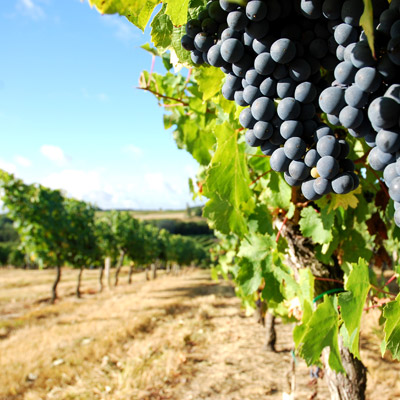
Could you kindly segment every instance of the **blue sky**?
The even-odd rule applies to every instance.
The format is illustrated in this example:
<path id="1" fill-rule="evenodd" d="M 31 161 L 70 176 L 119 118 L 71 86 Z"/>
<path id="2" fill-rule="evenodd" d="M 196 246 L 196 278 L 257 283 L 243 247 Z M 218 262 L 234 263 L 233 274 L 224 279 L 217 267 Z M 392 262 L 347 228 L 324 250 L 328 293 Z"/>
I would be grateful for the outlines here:
<path id="1" fill-rule="evenodd" d="M 75 0 L 10 0 L 3 3 L 0 12 L 0 133 L 2 137 L 0 151 L 0 167 L 14 173 L 27 182 L 38 182 L 49 187 L 64 189 L 68 195 L 90 201 L 104 208 L 167 209 L 184 208 L 188 202 L 192 204 L 187 181 L 197 172 L 197 164 L 187 152 L 177 149 L 171 133 L 163 129 L 162 112 L 153 96 L 136 89 L 140 72 L 151 67 L 151 55 L 140 48 L 141 44 L 151 41 L 148 32 L 144 33 L 119 16 L 102 16 L 85 1 Z M 163 73 L 162 63 L 156 63 L 155 71 Z"/>

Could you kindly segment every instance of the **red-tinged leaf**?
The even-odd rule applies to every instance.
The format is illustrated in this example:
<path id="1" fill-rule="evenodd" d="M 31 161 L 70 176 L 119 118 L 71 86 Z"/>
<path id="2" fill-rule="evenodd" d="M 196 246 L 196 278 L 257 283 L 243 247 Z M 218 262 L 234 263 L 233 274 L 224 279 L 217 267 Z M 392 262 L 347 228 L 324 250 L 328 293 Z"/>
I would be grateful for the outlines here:
<path id="1" fill-rule="evenodd" d="M 376 194 L 375 201 L 375 205 L 383 211 L 385 211 L 389 202 L 389 197 L 387 193 L 387 191 L 385 191 L 382 189 Z"/>
<path id="2" fill-rule="evenodd" d="M 386 226 L 384 222 L 381 218 L 379 212 L 375 212 L 366 222 L 370 235 L 378 235 L 378 236 L 380 240 L 384 240 L 388 239 L 387 230 Z"/>

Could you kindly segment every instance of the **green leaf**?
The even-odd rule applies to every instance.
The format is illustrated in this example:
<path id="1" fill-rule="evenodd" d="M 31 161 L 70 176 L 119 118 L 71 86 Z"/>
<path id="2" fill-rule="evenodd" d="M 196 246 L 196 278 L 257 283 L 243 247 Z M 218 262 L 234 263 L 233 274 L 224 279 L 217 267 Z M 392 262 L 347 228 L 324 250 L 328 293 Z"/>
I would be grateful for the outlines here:
<path id="1" fill-rule="evenodd" d="M 250 295 L 254 293 L 259 287 L 262 281 L 262 272 L 261 268 L 260 263 L 254 263 L 249 260 L 245 259 L 240 262 L 240 270 L 236 280 L 241 287 L 245 295 Z"/>
<path id="2" fill-rule="evenodd" d="M 198 162 L 202 165 L 209 165 L 211 158 L 210 150 L 213 146 L 215 142 L 215 137 L 211 131 L 204 129 L 198 124 L 198 120 L 186 118 L 184 122 L 180 127 L 182 128 L 184 134 L 183 137 L 183 141 L 187 149 Z"/>
<path id="3" fill-rule="evenodd" d="M 196 80 L 199 86 L 199 90 L 203 93 L 202 97 L 203 101 L 208 100 L 221 91 L 222 85 L 222 81 L 225 75 L 219 68 L 207 67 L 201 67 L 195 74 Z"/>
<path id="4" fill-rule="evenodd" d="M 210 227 L 219 231 L 225 234 L 229 234 L 233 231 L 241 236 L 243 236 L 248 230 L 246 219 L 241 211 L 234 208 L 229 202 L 224 200 L 215 194 L 212 199 L 207 202 L 203 212 L 203 214 L 208 220 Z"/>
<path id="5" fill-rule="evenodd" d="M 266 258 L 271 254 L 271 249 L 275 248 L 276 244 L 272 237 L 267 235 L 262 235 L 254 234 L 242 240 L 239 248 L 238 257 L 247 258 L 255 262 L 264 260 Z"/>
<path id="6" fill-rule="evenodd" d="M 267 185 L 266 189 L 262 192 L 259 199 L 274 208 L 290 209 L 291 201 L 291 188 L 285 181 L 281 174 L 273 172 L 268 174 Z"/>
<path id="7" fill-rule="evenodd" d="M 99 12 L 103 14 L 113 14 L 117 13 L 127 18 L 131 22 L 143 31 L 147 25 L 149 20 L 156 5 L 160 3 L 160 0 L 89 0 L 89 4 L 96 7 Z"/>
<path id="8" fill-rule="evenodd" d="M 166 12 L 167 15 L 169 15 L 174 26 L 179 26 L 185 24 L 187 21 L 188 8 L 189 0 L 168 0 Z"/>
<path id="9" fill-rule="evenodd" d="M 204 210 L 204 216 L 211 218 L 216 223 L 215 227 L 225 233 L 230 233 L 229 226 L 234 233 L 242 236 L 248 232 L 247 219 L 244 215 L 244 212 L 250 214 L 255 207 L 252 191 L 249 188 L 250 181 L 244 149 L 244 144 L 238 144 L 238 131 L 233 128 L 229 124 L 225 123 L 216 127 L 215 132 L 217 140 L 217 149 L 212 159 L 210 167 L 207 172 L 206 180 L 203 191 L 205 196 L 210 199 Z M 221 218 L 226 220 L 222 223 Z"/>
<path id="10" fill-rule="evenodd" d="M 329 364 L 332 369 L 338 372 L 345 372 L 341 362 L 338 344 L 338 337 L 339 317 L 337 311 L 337 304 L 336 297 L 332 296 L 324 296 L 324 302 L 319 305 L 317 309 L 313 314 L 308 324 L 305 332 L 301 340 L 299 351 L 301 355 L 309 366 L 318 363 L 323 349 L 326 347 L 330 347 Z"/>
<path id="11" fill-rule="evenodd" d="M 303 268 L 299 270 L 299 297 L 302 304 L 303 305 L 307 302 L 311 305 L 313 301 L 314 295 L 314 277 L 312 274 L 311 270 Z"/>
<path id="12" fill-rule="evenodd" d="M 265 204 L 258 203 L 253 213 L 249 217 L 248 225 L 250 233 L 259 233 L 263 235 L 266 234 L 272 235 L 274 231 L 271 215 L 268 209 Z"/>
<path id="13" fill-rule="evenodd" d="M 360 19 L 360 24 L 364 30 L 365 33 L 367 37 L 368 43 L 370 47 L 373 56 L 375 59 L 374 38 L 374 32 L 373 11 L 372 0 L 363 0 L 364 4 L 364 11 Z"/>
<path id="14" fill-rule="evenodd" d="M 346 292 L 339 294 L 338 302 L 341 307 L 341 313 L 344 324 L 342 329 L 346 329 L 346 335 L 342 335 L 345 339 L 344 344 L 356 357 L 360 359 L 359 350 L 359 339 L 361 319 L 362 314 L 365 303 L 370 287 L 368 266 L 364 259 L 360 259 L 358 264 L 354 264 L 345 285 Z"/>
<path id="15" fill-rule="evenodd" d="M 318 213 L 313 207 L 310 206 L 303 209 L 301 213 L 300 225 L 300 229 L 303 235 L 307 237 L 311 237 L 314 242 L 322 244 L 330 242 L 333 238 L 332 233 L 332 229 L 335 213 L 322 212 Z"/>
<path id="16" fill-rule="evenodd" d="M 382 346 L 382 354 L 384 354 L 385 350 L 388 349 L 391 351 L 393 358 L 400 360 L 400 293 L 393 302 L 391 302 L 386 305 L 383 310 L 383 315 L 386 320 L 384 327 L 385 337 Z"/>
<path id="17" fill-rule="evenodd" d="M 309 302 L 305 302 L 302 311 L 303 311 L 302 322 L 300 325 L 296 325 L 293 331 L 293 338 L 296 348 L 298 348 L 303 339 L 303 338 L 307 331 L 307 325 L 313 315 L 312 306 Z"/>
<path id="18" fill-rule="evenodd" d="M 298 347 L 301 341 L 307 330 L 307 325 L 313 313 L 312 309 L 314 294 L 314 277 L 309 269 L 304 268 L 299 270 L 299 279 L 298 283 L 299 289 L 298 296 L 300 301 L 303 314 L 302 317 L 302 324 L 296 326 L 293 331 L 293 337 L 296 347 Z"/>
<path id="19" fill-rule="evenodd" d="M 165 14 L 166 5 L 163 5 L 162 9 L 157 14 L 154 18 L 151 24 L 151 38 L 153 43 L 159 51 L 163 52 L 171 45 L 172 37 L 171 39 L 173 29 L 173 25 L 171 21 L 169 16 Z"/>
<path id="20" fill-rule="evenodd" d="M 150 53 L 155 56 L 159 56 L 159 53 L 157 49 L 153 47 L 148 43 L 146 43 L 140 46 L 140 47 Z"/>
<path id="21" fill-rule="evenodd" d="M 360 232 L 356 229 L 347 229 L 342 236 L 343 243 L 341 247 L 343 252 L 342 260 L 352 263 L 357 263 L 360 257 L 368 261 L 369 261 L 373 254 L 366 241 Z"/>
<path id="22" fill-rule="evenodd" d="M 171 46 L 178 60 L 181 64 L 193 65 L 192 61 L 191 60 L 191 53 L 183 48 L 181 44 L 181 40 L 182 38 L 186 33 L 185 26 L 180 26 L 182 27 L 173 27 L 172 35 L 171 40 Z"/>

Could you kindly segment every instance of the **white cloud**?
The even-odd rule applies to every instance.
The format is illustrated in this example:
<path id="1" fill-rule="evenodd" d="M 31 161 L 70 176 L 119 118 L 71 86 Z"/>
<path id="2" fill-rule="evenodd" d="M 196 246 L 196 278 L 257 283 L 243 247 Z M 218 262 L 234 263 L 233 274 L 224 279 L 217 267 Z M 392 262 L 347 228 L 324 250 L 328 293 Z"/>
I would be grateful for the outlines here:
<path id="1" fill-rule="evenodd" d="M 106 25 L 114 29 L 115 31 L 114 36 L 120 40 L 126 42 L 131 41 L 136 38 L 137 38 L 137 34 L 132 24 L 130 24 L 127 20 L 122 18 L 115 15 L 101 15 L 102 19 Z"/>
<path id="2" fill-rule="evenodd" d="M 35 0 L 18 0 L 17 3 L 16 7 L 18 11 L 27 16 L 31 18 L 36 20 L 41 19 L 45 17 L 45 14 L 42 8 L 33 1 Z"/>
<path id="3" fill-rule="evenodd" d="M 16 156 L 15 159 L 16 163 L 24 167 L 28 167 L 32 166 L 32 162 L 27 158 L 22 156 Z"/>
<path id="4" fill-rule="evenodd" d="M 0 169 L 1 169 L 9 173 L 15 174 L 17 169 L 17 168 L 15 165 L 15 164 L 8 162 L 4 160 L 0 159 Z"/>
<path id="5" fill-rule="evenodd" d="M 68 162 L 68 158 L 60 147 L 52 145 L 45 145 L 41 146 L 40 151 L 46 158 L 52 161 L 56 164 L 60 166 L 66 165 Z"/>
<path id="6" fill-rule="evenodd" d="M 109 96 L 105 93 L 101 93 L 95 94 L 89 93 L 89 92 L 86 88 L 82 88 L 81 91 L 82 94 L 85 99 L 94 99 L 98 101 L 105 102 L 109 100 Z"/>
<path id="7" fill-rule="evenodd" d="M 42 180 L 42 184 L 53 189 L 63 189 L 71 196 L 79 199 L 83 199 L 89 195 L 91 196 L 97 192 L 101 191 L 100 173 L 96 171 L 86 171 L 67 169 L 65 169 L 59 172 L 51 174 Z"/>
<path id="8" fill-rule="evenodd" d="M 61 189 L 65 191 L 67 195 L 93 203 L 104 209 L 116 208 L 123 209 L 160 209 L 158 208 L 171 209 L 185 208 L 187 203 L 192 203 L 188 188 L 186 176 L 180 177 L 166 176 L 160 172 L 155 172 L 133 176 L 129 179 L 121 176 L 118 182 L 117 178 L 110 182 L 107 176 L 105 170 L 81 170 L 65 169 L 59 172 L 52 173 L 41 181 L 42 184 L 53 189 Z"/>
<path id="9" fill-rule="evenodd" d="M 136 157 L 140 156 L 143 154 L 143 150 L 135 145 L 130 144 L 124 147 L 123 147 L 122 151 L 127 154 L 132 155 Z"/>
<path id="10" fill-rule="evenodd" d="M 103 93 L 99 93 L 97 96 L 98 100 L 103 101 L 101 102 L 108 101 L 108 99 L 109 99 L 107 94 Z"/>

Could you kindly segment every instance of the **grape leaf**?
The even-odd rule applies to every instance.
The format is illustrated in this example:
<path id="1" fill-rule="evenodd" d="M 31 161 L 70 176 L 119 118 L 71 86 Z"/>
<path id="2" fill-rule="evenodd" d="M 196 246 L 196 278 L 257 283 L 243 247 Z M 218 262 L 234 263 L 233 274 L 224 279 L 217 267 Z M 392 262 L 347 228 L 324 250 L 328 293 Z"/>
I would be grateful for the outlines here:
<path id="1" fill-rule="evenodd" d="M 212 229 L 216 229 L 225 234 L 233 232 L 240 234 L 241 237 L 247 232 L 248 228 L 246 220 L 241 211 L 235 208 L 227 201 L 220 198 L 218 194 L 214 194 L 212 199 L 209 200 L 204 208 L 203 215 L 208 219 L 208 223 Z M 210 198 L 210 195 L 206 196 Z"/>
<path id="2" fill-rule="evenodd" d="M 338 372 L 345 372 L 341 362 L 340 353 L 338 345 L 338 334 L 339 320 L 337 310 L 337 302 L 335 296 L 324 296 L 324 302 L 320 304 L 310 319 L 300 344 L 299 350 L 300 354 L 305 360 L 308 365 L 316 364 L 319 360 L 323 349 L 328 346 L 330 347 L 329 364 L 332 369 Z"/>
<path id="3" fill-rule="evenodd" d="M 313 313 L 312 309 L 314 293 L 314 277 L 309 269 L 304 268 L 299 270 L 298 293 L 298 299 L 300 300 L 302 315 L 302 324 L 296 326 L 293 331 L 293 336 L 294 342 L 296 347 L 298 347 L 307 329 L 307 325 Z"/>
<path id="4" fill-rule="evenodd" d="M 203 189 L 204 195 L 211 200 L 206 204 L 204 211 L 204 215 L 211 218 L 215 224 L 215 227 L 225 233 L 229 233 L 229 225 L 233 232 L 241 236 L 248 232 L 247 220 L 244 216 L 244 212 L 250 214 L 255 207 L 253 194 L 249 187 L 250 179 L 244 151 L 245 146 L 237 142 L 239 132 L 226 123 L 216 127 L 215 131 L 215 135 L 217 139 L 217 149 L 213 157 L 209 168 L 207 172 L 206 182 Z M 221 205 L 221 199 L 225 202 L 224 206 Z M 225 221 L 221 221 L 222 217 Z"/>
<path id="5" fill-rule="evenodd" d="M 281 174 L 273 172 L 268 175 L 268 179 L 266 179 L 267 185 L 266 189 L 262 192 L 260 196 L 260 200 L 271 206 L 275 208 L 289 209 L 291 202 L 291 198 L 292 192 L 290 187 L 285 181 Z"/>
<path id="6" fill-rule="evenodd" d="M 187 21 L 187 17 L 189 0 L 168 0 L 167 4 L 166 13 L 168 15 L 169 15 L 174 26 L 179 26 L 185 24 Z"/>
<path id="7" fill-rule="evenodd" d="M 385 350 L 388 349 L 391 351 L 392 355 L 395 359 L 400 360 L 400 293 L 393 302 L 391 302 L 386 305 L 383 310 L 383 317 L 386 318 L 385 324 L 384 328 L 385 336 L 384 340 L 382 344 L 382 354 L 384 354 Z"/>
<path id="8" fill-rule="evenodd" d="M 156 5 L 160 3 L 160 0 L 93 0 L 89 0 L 90 6 L 95 6 L 98 11 L 103 14 L 113 14 L 117 13 L 127 18 L 132 23 L 143 31 L 147 25 L 154 9 Z"/>
<path id="9" fill-rule="evenodd" d="M 173 27 L 171 42 L 171 46 L 176 55 L 177 58 L 180 63 L 184 64 L 193 65 L 192 61 L 191 60 L 191 53 L 183 48 L 181 44 L 181 40 L 182 38 L 186 33 L 185 26 L 180 26 L 182 27 Z"/>
<path id="10" fill-rule="evenodd" d="M 276 244 L 272 237 L 267 235 L 263 235 L 253 234 L 246 238 L 241 241 L 241 243 L 238 254 L 238 257 L 248 258 L 249 260 L 256 261 L 262 261 L 271 254 L 271 250 L 276 247 Z"/>
<path id="11" fill-rule="evenodd" d="M 160 55 L 157 49 L 153 47 L 148 43 L 146 43 L 140 46 L 141 48 L 155 56 L 159 56 Z"/>
<path id="12" fill-rule="evenodd" d="M 210 150 L 215 142 L 215 137 L 210 130 L 204 128 L 198 124 L 198 120 L 186 118 L 183 124 L 179 125 L 183 132 L 183 141 L 186 146 L 186 148 L 198 162 L 202 165 L 208 165 L 211 159 Z"/>
<path id="13" fill-rule="evenodd" d="M 330 205 L 330 209 L 333 210 L 337 209 L 337 208 L 341 207 L 347 211 L 348 207 L 352 208 L 356 208 L 358 204 L 359 200 L 358 199 L 355 195 L 361 193 L 362 191 L 361 184 L 357 189 L 347 194 L 342 195 L 336 194 L 331 194 L 332 198 Z"/>
<path id="14" fill-rule="evenodd" d="M 195 75 L 196 80 L 199 86 L 199 90 L 203 93 L 202 97 L 203 101 L 208 100 L 221 91 L 222 81 L 225 75 L 219 68 L 206 67 L 202 67 L 198 69 Z"/>
<path id="15" fill-rule="evenodd" d="M 332 232 L 332 228 L 334 220 L 334 212 L 328 213 L 318 212 L 312 207 L 310 206 L 303 209 L 301 213 L 301 218 L 299 223 L 302 234 L 307 237 L 311 237 L 314 242 L 320 244 L 329 243 L 333 239 Z"/>
<path id="16" fill-rule="evenodd" d="M 352 263 L 356 263 L 360 257 L 368 261 L 371 257 L 373 253 L 372 252 L 366 241 L 361 234 L 357 229 L 347 229 L 343 235 L 342 233 L 342 238 L 343 242 L 341 246 L 342 256 L 342 261 L 346 261 Z"/>
<path id="17" fill-rule="evenodd" d="M 266 234 L 272 235 L 274 231 L 272 224 L 272 219 L 267 207 L 265 204 L 260 203 L 256 205 L 254 212 L 249 216 L 248 226 L 251 233 L 255 233 Z"/>
<path id="18" fill-rule="evenodd" d="M 344 339 L 344 343 L 355 356 L 360 359 L 359 350 L 359 338 L 361 318 L 364 306 L 370 287 L 368 266 L 364 259 L 359 259 L 358 264 L 354 264 L 345 285 L 346 292 L 339 294 L 338 302 L 341 307 L 341 313 L 344 324 L 342 329 L 346 331 L 346 335 L 342 335 Z"/>
<path id="19" fill-rule="evenodd" d="M 363 0 L 364 4 L 364 11 L 360 19 L 360 24 L 364 30 L 365 33 L 367 37 L 368 43 L 370 47 L 373 56 L 375 59 L 374 38 L 374 30 L 373 11 L 372 0 Z"/>
<path id="20" fill-rule="evenodd" d="M 154 18 L 151 24 L 151 37 L 153 44 L 161 51 L 159 52 L 164 52 L 171 44 L 171 38 L 173 27 L 172 23 L 169 16 L 164 13 L 166 8 L 164 4 L 162 8 L 157 14 Z"/>
<path id="21" fill-rule="evenodd" d="M 299 297 L 302 304 L 307 303 L 312 304 L 314 295 L 314 277 L 312 274 L 311 270 L 302 268 L 304 269 L 299 269 L 299 282 L 298 280 L 299 288 Z"/>
<path id="22" fill-rule="evenodd" d="M 255 292 L 261 284 L 262 280 L 262 272 L 261 268 L 260 263 L 255 263 L 247 259 L 241 260 L 239 273 L 236 279 L 238 283 L 241 287 L 245 295 L 250 295 Z"/>

